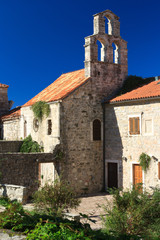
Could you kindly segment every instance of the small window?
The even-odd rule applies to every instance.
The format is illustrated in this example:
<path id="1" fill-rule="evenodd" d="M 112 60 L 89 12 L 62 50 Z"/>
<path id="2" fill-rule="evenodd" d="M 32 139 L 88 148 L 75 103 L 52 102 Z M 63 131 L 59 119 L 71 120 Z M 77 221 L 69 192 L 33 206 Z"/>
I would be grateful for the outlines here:
<path id="1" fill-rule="evenodd" d="M 52 121 L 50 120 L 48 120 L 48 127 L 47 134 L 50 135 L 51 135 L 52 131 Z"/>
<path id="2" fill-rule="evenodd" d="M 93 139 L 94 141 L 99 140 L 101 140 L 101 121 L 99 119 L 95 119 L 93 122 Z"/>
<path id="3" fill-rule="evenodd" d="M 140 133 L 140 118 L 138 117 L 131 117 L 133 118 L 129 118 L 129 131 L 130 135 L 139 135 Z"/>
<path id="4" fill-rule="evenodd" d="M 158 178 L 160 181 L 160 162 L 158 162 Z"/>
<path id="5" fill-rule="evenodd" d="M 33 123 L 33 128 L 35 132 L 37 132 L 39 128 L 39 123 L 38 119 L 34 118 Z"/>

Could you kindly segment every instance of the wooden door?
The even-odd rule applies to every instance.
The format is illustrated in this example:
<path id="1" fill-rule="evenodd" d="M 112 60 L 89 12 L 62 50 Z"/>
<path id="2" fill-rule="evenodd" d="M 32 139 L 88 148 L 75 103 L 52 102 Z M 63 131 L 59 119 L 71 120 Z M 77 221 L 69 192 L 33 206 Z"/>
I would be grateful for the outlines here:
<path id="1" fill-rule="evenodd" d="M 133 185 L 137 185 L 138 184 L 143 183 L 142 176 L 142 167 L 138 164 L 134 164 L 133 167 Z"/>
<path id="2" fill-rule="evenodd" d="M 117 167 L 117 163 L 108 163 L 108 188 L 118 188 L 118 176 Z"/>

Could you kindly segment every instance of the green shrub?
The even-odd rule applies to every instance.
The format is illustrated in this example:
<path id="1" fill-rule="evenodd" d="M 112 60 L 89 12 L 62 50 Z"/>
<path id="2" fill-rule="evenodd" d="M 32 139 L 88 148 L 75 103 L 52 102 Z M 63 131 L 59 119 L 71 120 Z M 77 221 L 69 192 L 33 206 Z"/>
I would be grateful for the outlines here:
<path id="1" fill-rule="evenodd" d="M 134 75 L 129 75 L 125 80 L 121 89 L 119 90 L 118 95 L 120 95 L 124 94 L 133 90 L 149 83 L 155 80 L 155 79 L 151 77 L 152 78 L 145 78 L 145 79 L 141 77 Z"/>
<path id="2" fill-rule="evenodd" d="M 120 190 L 116 190 L 112 191 L 113 195 L 113 204 L 112 208 L 108 206 L 105 207 L 106 216 L 103 218 L 104 224 L 104 228 L 107 233 L 111 233 L 115 236 L 122 235 L 131 236 L 139 236 L 145 239 L 158 239 L 160 236 L 160 220 L 159 216 L 160 210 L 160 191 L 157 189 L 154 190 L 152 197 L 146 192 L 143 193 L 140 191 L 141 187 L 140 185 L 139 188 L 133 188 L 133 191 L 120 192 Z"/>
<path id="3" fill-rule="evenodd" d="M 66 211 L 69 209 L 76 208 L 80 203 L 80 201 L 77 197 L 76 199 L 76 195 L 69 185 L 65 182 L 63 180 L 59 181 L 55 180 L 52 184 L 47 184 L 36 192 L 34 193 L 33 197 L 36 208 L 37 209 L 48 214 L 55 214 L 60 216 L 64 210 Z"/>
<path id="4" fill-rule="evenodd" d="M 23 143 L 20 149 L 20 152 L 24 153 L 37 152 L 43 152 L 43 148 L 35 141 L 33 141 L 31 135 L 30 135 L 24 139 L 23 142 Z"/>
<path id="5" fill-rule="evenodd" d="M 94 231 L 87 225 L 88 226 L 76 222 L 67 220 L 59 222 L 48 221 L 45 223 L 41 220 L 37 225 L 34 230 L 33 230 L 27 235 L 27 239 L 34 240 L 42 240 L 40 239 L 48 240 L 52 239 L 61 240 L 96 240 L 94 239 L 99 240 L 116 239 L 114 238 L 108 238 L 110 237 L 106 235 L 108 234 L 103 233 L 100 231 Z"/>
<path id="6" fill-rule="evenodd" d="M 4 207 L 8 206 L 11 201 L 10 202 L 9 198 L 5 197 L 0 197 L 0 205 L 4 206 Z"/>
<path id="7" fill-rule="evenodd" d="M 0 228 L 5 228 L 15 230 L 20 230 L 22 231 L 28 229 L 33 229 L 33 228 L 37 223 L 39 221 L 34 221 L 32 217 L 31 217 L 27 214 L 24 211 L 22 204 L 15 201 L 14 202 L 10 202 L 6 207 L 6 210 L 0 214 Z"/>
<path id="8" fill-rule="evenodd" d="M 40 102 L 35 102 L 37 103 L 33 104 L 32 109 L 36 118 L 41 121 L 42 121 L 42 120 L 44 116 L 48 117 L 50 112 L 50 108 L 49 104 L 48 104 L 44 101 L 38 101 Z"/>

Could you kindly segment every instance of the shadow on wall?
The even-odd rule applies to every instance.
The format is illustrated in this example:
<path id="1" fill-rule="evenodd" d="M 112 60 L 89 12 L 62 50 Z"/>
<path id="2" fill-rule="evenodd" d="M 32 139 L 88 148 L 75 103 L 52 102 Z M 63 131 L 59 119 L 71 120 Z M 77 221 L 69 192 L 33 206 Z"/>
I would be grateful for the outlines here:
<path id="1" fill-rule="evenodd" d="M 112 105 L 106 104 L 105 107 L 105 160 L 106 168 L 105 166 L 106 174 L 106 187 L 109 188 L 118 187 L 122 187 L 123 185 L 123 165 L 122 161 L 123 151 L 123 147 L 121 139 L 121 137 L 117 120 L 115 113 L 114 106 Z"/>
<path id="2" fill-rule="evenodd" d="M 5 185 L 3 184 L 1 184 L 0 188 L 1 192 L 0 190 L 0 196 L 5 197 L 7 197 L 7 189 Z"/>

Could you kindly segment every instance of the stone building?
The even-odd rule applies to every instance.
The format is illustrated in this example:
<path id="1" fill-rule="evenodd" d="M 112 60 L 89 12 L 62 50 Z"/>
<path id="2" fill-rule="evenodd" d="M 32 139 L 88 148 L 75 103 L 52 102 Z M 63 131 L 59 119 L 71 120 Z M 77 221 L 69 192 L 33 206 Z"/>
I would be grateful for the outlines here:
<path id="1" fill-rule="evenodd" d="M 9 120 L 9 116 L 3 117 L 2 121 L 5 128 L 4 137 L 6 140 L 10 138 L 12 128 L 12 135 L 17 136 L 17 128 L 19 129 L 18 136 L 19 139 L 31 134 L 33 139 L 39 142 L 44 148 L 44 152 L 53 152 L 55 146 L 60 144 L 62 150 L 64 154 L 63 160 L 59 161 L 59 171 L 63 176 L 74 188 L 78 193 L 89 192 L 97 192 L 104 189 L 105 184 L 104 180 L 105 174 L 103 145 L 104 133 L 103 110 L 101 102 L 103 98 L 112 94 L 116 89 L 121 87 L 123 82 L 126 77 L 128 72 L 127 53 L 127 42 L 122 39 L 120 35 L 120 25 L 119 18 L 109 10 L 107 10 L 98 14 L 94 15 L 94 34 L 85 38 L 85 69 L 80 70 L 68 73 L 62 75 L 49 86 L 15 112 Z M 49 116 L 40 122 L 34 116 L 31 107 L 36 101 L 45 101 L 49 104 L 51 111 Z M 98 48 L 97 42 L 100 42 L 102 48 Z M 12 123 L 16 118 L 16 123 Z M 13 128 L 13 125 L 18 127 Z"/>
<path id="2" fill-rule="evenodd" d="M 56 148 L 63 152 L 63 158 L 57 162 L 43 163 L 39 163 L 39 176 L 44 175 L 44 179 L 54 179 L 55 174 L 61 174 L 74 188 L 79 194 L 84 192 L 91 193 L 105 190 L 109 187 L 120 187 L 129 188 L 134 184 L 142 182 L 148 190 L 152 187 L 160 186 L 160 156 L 159 152 L 160 136 L 159 110 L 160 104 L 160 80 L 151 82 L 149 84 L 120 96 L 117 98 L 115 94 L 122 85 L 128 73 L 127 52 L 127 43 L 120 37 L 120 26 L 119 19 L 115 14 L 108 10 L 94 15 L 94 34 L 85 38 L 85 68 L 80 70 L 63 74 L 49 86 L 25 104 L 20 108 L 14 109 L 1 118 L 3 126 L 3 137 L 7 140 L 13 140 L 22 139 L 31 134 L 33 139 L 43 146 L 46 153 L 56 153 Z M 39 101 L 45 101 L 50 107 L 50 113 L 48 117 L 44 118 L 40 121 L 34 116 L 32 108 L 33 104 Z M 143 152 L 150 156 L 151 160 L 148 171 L 144 172 L 139 164 L 139 156 Z M 101 44 L 100 50 L 97 44 L 98 42 Z"/>
<path id="3" fill-rule="evenodd" d="M 113 187 L 113 186 L 118 187 L 122 186 L 129 189 L 131 186 L 137 183 L 143 183 L 143 187 L 148 190 L 151 190 L 151 187 L 160 187 L 160 119 L 160 79 L 144 86 L 122 95 L 114 98 L 105 103 L 105 147 L 106 179 L 106 186 Z M 139 158 L 142 153 L 144 153 L 150 156 L 151 160 L 147 171 L 143 171 L 139 163 Z"/>
<path id="4" fill-rule="evenodd" d="M 9 113 L 10 107 L 11 109 L 13 103 L 12 101 L 8 101 L 8 88 L 9 86 L 5 84 L 0 83 L 0 115 L 3 115 L 7 113 L 8 111 Z M 0 139 L 2 139 L 3 131 L 2 125 L 0 123 Z"/>

